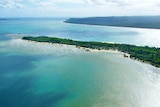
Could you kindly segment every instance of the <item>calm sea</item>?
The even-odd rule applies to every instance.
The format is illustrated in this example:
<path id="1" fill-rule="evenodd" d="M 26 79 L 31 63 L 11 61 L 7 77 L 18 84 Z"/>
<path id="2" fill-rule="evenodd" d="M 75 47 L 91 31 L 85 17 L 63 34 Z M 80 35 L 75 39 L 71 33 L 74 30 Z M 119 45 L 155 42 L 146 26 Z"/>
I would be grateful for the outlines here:
<path id="1" fill-rule="evenodd" d="M 81 49 L 76 48 L 73 46 L 67 46 L 53 45 L 45 43 L 38 43 L 20 40 L 20 38 L 24 36 L 46 36 L 66 38 L 77 40 L 90 41 L 112 42 L 149 46 L 160 47 L 160 30 L 117 27 L 83 25 L 63 23 L 64 18 L 11 18 L 6 20 L 0 20 L 0 107 L 160 107 L 160 69 L 140 62 L 123 57 L 123 55 L 119 53 L 109 52 L 87 52 Z"/>

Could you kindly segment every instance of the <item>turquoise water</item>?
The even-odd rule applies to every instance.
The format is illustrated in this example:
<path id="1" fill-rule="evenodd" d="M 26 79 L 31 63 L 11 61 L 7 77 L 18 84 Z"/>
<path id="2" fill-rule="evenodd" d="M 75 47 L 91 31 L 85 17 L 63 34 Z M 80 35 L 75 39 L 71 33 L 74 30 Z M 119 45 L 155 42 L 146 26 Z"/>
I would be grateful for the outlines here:
<path id="1" fill-rule="evenodd" d="M 159 47 L 159 30 L 122 28 L 81 25 L 76 25 L 63 23 L 61 19 L 14 19 L 8 20 L 0 21 L 0 85 L 0 107 L 148 107 L 159 107 L 160 105 L 159 98 L 160 100 L 160 74 L 159 76 L 160 69 L 137 61 L 126 58 L 124 58 L 122 54 L 113 52 L 87 52 L 82 49 L 75 48 L 74 46 L 67 46 L 53 45 L 45 43 L 39 43 L 24 41 L 19 38 L 25 35 L 32 35 L 34 36 L 43 35 L 75 39 L 78 40 L 95 41 L 114 42 L 134 44 L 142 45 L 155 46 Z"/>

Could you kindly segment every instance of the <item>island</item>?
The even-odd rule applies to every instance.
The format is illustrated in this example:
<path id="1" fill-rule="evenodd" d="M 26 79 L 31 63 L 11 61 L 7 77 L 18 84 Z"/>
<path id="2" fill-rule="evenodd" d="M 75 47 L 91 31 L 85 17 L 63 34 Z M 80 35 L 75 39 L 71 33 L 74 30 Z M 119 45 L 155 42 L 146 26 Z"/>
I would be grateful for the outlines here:
<path id="1" fill-rule="evenodd" d="M 97 25 L 106 26 L 110 26 L 127 27 L 144 28 L 160 29 L 160 16 L 118 16 L 120 17 L 116 16 L 111 16 L 113 17 L 94 17 L 78 18 L 70 18 L 63 22 L 69 23 L 80 24 Z"/>
<path id="2" fill-rule="evenodd" d="M 116 50 L 121 52 L 126 53 L 125 55 L 124 53 L 124 57 L 129 57 L 126 54 L 129 54 L 130 58 L 145 62 L 150 64 L 156 67 L 160 67 L 160 48 L 144 46 L 140 46 L 124 44 L 112 43 L 97 42 L 93 41 L 79 41 L 68 39 L 52 37 L 40 36 L 38 37 L 26 36 L 21 39 L 26 40 L 38 42 L 41 42 L 54 43 L 70 45 L 73 45 L 77 47 L 89 48 L 90 49 L 107 50 Z"/>

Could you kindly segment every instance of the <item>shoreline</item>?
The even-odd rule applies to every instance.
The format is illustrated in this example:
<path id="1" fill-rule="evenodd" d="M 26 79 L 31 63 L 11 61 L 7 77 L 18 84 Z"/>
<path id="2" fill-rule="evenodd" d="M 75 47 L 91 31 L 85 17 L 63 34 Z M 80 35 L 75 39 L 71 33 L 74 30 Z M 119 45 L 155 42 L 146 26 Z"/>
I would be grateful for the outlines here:
<path id="1" fill-rule="evenodd" d="M 125 58 L 127 58 L 134 59 L 130 57 L 130 54 L 116 50 L 112 49 L 107 49 L 109 50 L 105 49 L 99 49 L 101 50 L 97 49 L 87 48 L 78 46 L 65 44 L 55 43 L 40 42 L 33 41 L 29 41 L 27 42 L 42 44 L 53 46 L 62 47 L 70 48 L 74 48 L 79 49 L 83 51 L 97 53 L 102 53 L 100 52 L 104 53 L 102 52 L 111 53 L 117 53 L 124 57 Z M 140 62 L 145 63 L 143 61 Z M 21 40 L 23 40 L 22 38 Z M 134 60 L 136 60 L 135 58 Z"/>
<path id="2" fill-rule="evenodd" d="M 145 29 L 148 30 L 146 29 L 156 30 L 160 30 L 160 28 L 156 28 L 146 27 L 139 27 L 129 26 L 125 26 L 111 25 L 105 25 L 97 24 L 93 24 L 79 23 L 69 22 L 63 21 L 64 23 L 73 24 L 84 25 L 88 26 L 92 26 L 105 27 L 109 27 L 122 28 L 131 29 L 129 28 L 140 29 Z"/>
<path id="3" fill-rule="evenodd" d="M 54 46 L 60 47 L 58 46 L 62 47 L 73 48 L 75 48 L 79 49 L 83 51 L 97 53 L 104 53 L 102 52 L 111 53 L 116 53 L 120 55 L 124 58 L 126 58 L 136 61 L 140 62 L 144 64 L 149 64 L 151 66 L 156 67 L 151 64 L 147 62 L 146 62 L 133 58 L 130 57 L 130 54 L 116 50 L 110 49 L 111 50 L 101 49 L 102 50 L 88 48 L 82 47 L 78 47 L 74 45 L 70 45 L 64 44 L 54 43 L 40 42 L 33 41 L 29 41 L 27 42 L 42 44 Z M 156 68 L 158 68 L 157 66 Z"/>
<path id="4" fill-rule="evenodd" d="M 105 52 L 118 53 L 123 53 L 123 52 L 116 50 L 111 50 L 113 49 L 108 50 L 102 49 L 101 50 L 89 48 L 82 47 L 74 45 L 62 44 L 58 43 L 54 43 L 40 42 L 33 41 L 29 41 L 27 42 L 35 43 L 44 44 L 54 46 L 66 47 L 71 48 L 72 47 L 86 51 L 91 52 Z M 22 40 L 23 40 L 23 39 L 19 39 Z M 25 41 L 26 40 L 24 40 L 24 41 Z M 126 54 L 127 54 L 127 53 L 126 52 Z"/>
<path id="5" fill-rule="evenodd" d="M 129 58 L 144 62 L 144 63 L 148 63 L 156 67 L 160 67 L 160 59 L 159 55 L 160 51 L 160 48 L 144 46 L 140 46 L 124 44 L 111 43 L 97 42 L 79 41 L 68 39 L 52 37 L 41 36 L 39 37 L 35 37 L 27 36 L 29 37 L 24 37 L 21 39 L 25 40 L 38 42 L 42 43 L 57 44 L 61 46 L 62 44 L 63 46 L 70 45 L 75 46 L 77 48 L 84 49 L 85 51 L 98 52 L 116 52 L 123 53 L 124 58 L 125 57 L 129 57 Z"/>
<path id="6" fill-rule="evenodd" d="M 109 49 L 110 50 L 104 49 L 99 49 L 101 50 L 97 49 L 87 48 L 74 45 L 62 44 L 58 43 L 54 43 L 40 42 L 33 41 L 29 41 L 27 42 L 42 44 L 53 46 L 61 47 L 74 48 L 79 49 L 83 51 L 90 52 L 100 53 L 103 52 L 112 53 L 116 53 L 121 54 L 123 57 L 128 58 L 126 57 L 130 58 L 130 54 L 122 52 L 117 50 Z M 21 40 L 23 40 L 22 38 Z"/>

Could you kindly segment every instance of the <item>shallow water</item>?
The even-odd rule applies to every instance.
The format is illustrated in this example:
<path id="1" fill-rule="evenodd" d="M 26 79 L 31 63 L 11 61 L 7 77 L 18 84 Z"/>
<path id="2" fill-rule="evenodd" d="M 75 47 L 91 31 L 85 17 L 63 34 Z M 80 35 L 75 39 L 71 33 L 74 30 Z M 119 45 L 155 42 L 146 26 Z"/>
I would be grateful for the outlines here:
<path id="1" fill-rule="evenodd" d="M 1 107 L 159 107 L 160 105 L 159 98 L 160 100 L 160 74 L 159 76 L 160 69 L 140 62 L 123 57 L 124 54 L 108 52 L 110 53 L 102 52 L 87 52 L 81 49 L 76 48 L 73 46 L 69 46 L 53 45 L 45 43 L 39 43 L 24 41 L 18 38 L 27 34 L 36 36 L 37 35 L 45 35 L 68 38 L 80 40 L 87 40 L 89 41 L 93 40 L 114 42 L 127 43 L 136 44 L 137 37 L 141 37 L 145 40 L 140 42 L 141 44 L 150 46 L 154 45 L 159 46 L 160 41 L 153 44 L 150 42 L 146 42 L 144 37 L 149 35 L 149 32 L 155 31 L 154 37 L 150 36 L 150 40 L 154 40 L 158 35 L 159 30 L 139 29 L 121 28 L 107 27 L 65 24 L 61 22 L 62 21 L 57 19 L 51 20 L 33 20 L 26 20 L 33 23 L 29 23 L 24 20 L 15 20 L 4 22 L 0 25 L 0 47 L 0 103 Z"/>

